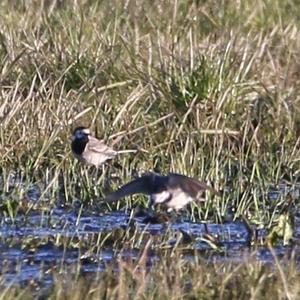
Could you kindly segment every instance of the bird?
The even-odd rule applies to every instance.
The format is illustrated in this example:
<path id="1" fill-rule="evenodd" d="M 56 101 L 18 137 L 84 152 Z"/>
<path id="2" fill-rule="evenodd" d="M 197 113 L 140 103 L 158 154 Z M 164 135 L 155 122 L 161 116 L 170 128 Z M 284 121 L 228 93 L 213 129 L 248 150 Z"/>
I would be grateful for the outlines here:
<path id="1" fill-rule="evenodd" d="M 184 207 L 189 203 L 193 201 L 205 201 L 205 199 L 201 197 L 205 190 L 207 190 L 219 196 L 219 193 L 211 187 L 206 184 L 195 179 L 187 176 L 175 173 L 170 173 L 166 176 L 151 172 L 140 177 L 122 186 L 117 190 L 107 195 L 104 200 L 109 203 L 116 201 L 126 196 L 139 193 L 145 194 L 150 196 L 150 205 L 157 204 L 163 204 L 168 208 L 167 211 L 170 212 L 174 210 L 177 211 Z"/>
<path id="2" fill-rule="evenodd" d="M 87 165 L 92 165 L 96 167 L 103 165 L 106 161 L 115 158 L 116 154 L 125 153 L 136 152 L 136 150 L 123 150 L 117 151 L 110 147 L 105 144 L 103 140 L 100 140 L 95 137 L 91 135 L 89 128 L 81 126 L 74 129 L 72 136 L 72 140 L 71 147 L 73 154 L 79 161 Z"/>

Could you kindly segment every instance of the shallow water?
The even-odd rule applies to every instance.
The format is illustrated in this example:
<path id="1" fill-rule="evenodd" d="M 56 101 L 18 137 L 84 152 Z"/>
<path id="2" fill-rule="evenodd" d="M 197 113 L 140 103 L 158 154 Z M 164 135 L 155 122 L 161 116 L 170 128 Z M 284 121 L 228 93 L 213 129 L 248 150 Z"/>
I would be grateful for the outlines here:
<path id="1" fill-rule="evenodd" d="M 86 274 L 99 274 L 109 265 L 121 258 L 134 260 L 138 258 L 149 238 L 153 238 L 153 247 L 149 253 L 148 264 L 160 259 L 159 252 L 167 249 L 180 248 L 183 252 L 187 260 L 193 260 L 197 255 L 209 262 L 230 262 L 237 263 L 254 259 L 266 264 L 273 264 L 274 256 L 270 250 L 258 242 L 255 249 L 251 245 L 251 234 L 245 223 L 241 221 L 230 222 L 222 224 L 202 223 L 197 223 L 181 218 L 172 219 L 171 222 L 150 224 L 144 222 L 144 216 L 131 217 L 129 212 L 123 212 L 97 213 L 93 211 L 81 213 L 79 208 L 68 208 L 57 208 L 44 212 L 32 210 L 28 213 L 18 215 L 12 219 L 8 217 L 0 217 L 0 272 L 1 278 L 0 285 L 16 285 L 20 286 L 33 284 L 42 289 L 50 288 L 54 282 L 54 274 Z M 300 217 L 295 217 L 294 242 L 294 247 L 278 246 L 275 250 L 276 256 L 280 259 L 289 258 L 292 254 L 299 263 L 300 259 L 300 248 L 295 246 L 300 238 Z M 116 248 L 115 239 L 118 243 L 119 234 L 121 238 L 127 230 L 140 235 L 132 248 Z M 270 193 L 270 201 L 274 201 L 286 195 L 287 188 L 271 188 Z M 40 193 L 33 186 L 27 193 L 28 202 L 37 203 Z M 266 230 L 256 230 L 258 240 L 262 240 L 266 235 Z M 107 235 L 109 243 L 104 239 Z M 292 190 L 299 195 L 298 190 Z M 110 232 L 113 238 L 110 242 Z"/>
<path id="2" fill-rule="evenodd" d="M 9 218 L 1 220 L 0 229 L 0 272 L 2 276 L 2 284 L 8 285 L 15 284 L 23 285 L 33 281 L 39 283 L 43 286 L 50 286 L 53 282 L 52 273 L 56 271 L 61 272 L 68 269 L 75 273 L 80 265 L 80 273 L 95 273 L 103 271 L 106 265 L 120 257 L 134 259 L 138 257 L 141 249 L 114 251 L 109 244 L 89 253 L 87 246 L 76 247 L 76 242 L 85 240 L 91 244 L 91 238 L 97 234 L 126 228 L 130 216 L 122 212 L 107 213 L 100 216 L 79 216 L 75 213 L 58 209 L 51 212 L 51 216 L 34 214 L 16 218 L 13 225 Z M 225 261 L 241 262 L 251 255 L 260 261 L 268 263 L 273 261 L 273 255 L 265 248 L 257 249 L 254 253 L 249 247 L 249 233 L 243 222 L 235 222 L 224 224 L 209 224 L 195 223 L 187 221 L 180 221 L 167 224 L 144 224 L 141 217 L 134 219 L 135 231 L 154 236 L 159 236 L 168 233 L 168 239 L 164 245 L 171 247 L 175 245 L 178 240 L 178 235 L 185 233 L 191 240 L 183 243 L 187 259 L 192 259 L 196 249 L 204 258 L 206 254 L 208 261 Z M 209 243 L 204 239 L 205 235 L 209 235 L 218 241 L 221 251 L 214 251 Z M 74 239 L 74 247 L 63 247 L 60 242 L 56 245 L 55 241 L 60 241 L 65 238 Z M 292 251 L 289 247 L 279 247 L 275 250 L 280 258 Z M 155 253 L 153 252 L 149 260 L 155 260 Z M 261 235 L 266 234 L 261 231 Z M 211 254 L 207 255 L 210 250 Z M 299 237 L 299 230 L 297 236 Z"/>

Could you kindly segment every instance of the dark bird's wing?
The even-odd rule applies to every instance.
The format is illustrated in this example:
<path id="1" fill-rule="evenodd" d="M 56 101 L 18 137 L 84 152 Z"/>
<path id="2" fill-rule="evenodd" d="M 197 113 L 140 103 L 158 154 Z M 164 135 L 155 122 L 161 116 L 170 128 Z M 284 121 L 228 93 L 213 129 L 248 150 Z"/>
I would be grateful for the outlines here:
<path id="1" fill-rule="evenodd" d="M 197 180 L 193 178 L 178 174 L 174 173 L 170 173 L 168 177 L 169 177 L 168 186 L 175 189 L 178 188 L 182 189 L 182 190 L 196 200 L 198 199 L 202 199 L 199 197 L 203 191 L 208 190 L 215 194 L 219 193 L 216 191 L 211 187 L 204 183 Z"/>
<path id="2" fill-rule="evenodd" d="M 145 175 L 124 185 L 117 190 L 111 193 L 106 196 L 105 201 L 110 202 L 117 201 L 117 200 L 126 196 L 138 193 L 148 194 L 147 195 L 154 193 L 153 192 L 154 186 L 153 188 L 154 179 L 156 175 L 152 174 L 148 174 L 150 175 Z"/>

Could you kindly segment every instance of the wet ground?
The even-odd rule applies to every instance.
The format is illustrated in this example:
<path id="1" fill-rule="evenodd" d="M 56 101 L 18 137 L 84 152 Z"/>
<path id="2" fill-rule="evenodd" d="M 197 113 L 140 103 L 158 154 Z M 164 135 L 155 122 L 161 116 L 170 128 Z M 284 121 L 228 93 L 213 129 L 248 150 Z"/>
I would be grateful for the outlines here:
<path id="1" fill-rule="evenodd" d="M 109 266 L 113 265 L 117 267 L 116 263 L 120 258 L 134 260 L 138 258 L 149 239 L 153 239 L 148 259 L 149 267 L 153 261 L 161 260 L 161 252 L 180 248 L 186 259 L 191 260 L 199 257 L 207 262 L 226 261 L 236 263 L 242 262 L 250 258 L 271 265 L 274 261 L 274 255 L 263 242 L 268 232 L 257 227 L 252 230 L 246 222 L 242 220 L 220 224 L 204 223 L 195 223 L 186 218 L 178 217 L 159 223 L 154 220 L 140 214 L 133 217 L 129 211 L 102 213 L 91 211 L 82 211 L 80 207 L 70 209 L 62 207 L 50 210 L 32 210 L 20 213 L 13 217 L 0 217 L 0 286 L 23 286 L 30 284 L 47 290 L 53 285 L 56 274 L 100 274 Z M 293 257 L 300 263 L 300 251 L 299 247 L 300 233 L 300 216 L 296 216 L 294 222 L 294 232 L 292 246 L 284 246 L 278 243 L 274 250 L 279 259 Z M 285 195 L 286 189 L 271 189 L 269 198 L 274 201 Z M 39 194 L 33 189 L 27 193 L 28 201 L 34 204 L 39 200 Z M 300 197 L 298 188 L 295 198 Z"/>
<path id="2" fill-rule="evenodd" d="M 32 214 L 15 218 L 14 222 L 9 218 L 2 218 L 0 226 L 0 265 L 2 284 L 7 285 L 25 285 L 29 282 L 48 288 L 53 284 L 53 272 L 74 272 L 99 274 L 113 261 L 121 257 L 125 259 L 129 258 L 134 260 L 138 256 L 149 236 L 158 238 L 156 242 L 160 249 L 167 249 L 180 245 L 185 251 L 187 259 L 192 259 L 196 254 L 210 261 L 227 261 L 240 262 L 251 256 L 264 263 L 272 263 L 274 258 L 271 252 L 265 247 L 259 247 L 254 250 L 250 245 L 251 234 L 244 222 L 240 221 L 223 224 L 213 224 L 195 223 L 187 221 L 182 221 L 160 224 L 144 224 L 144 217 L 130 218 L 125 212 L 117 212 L 91 216 L 64 211 L 63 209 L 52 210 L 51 215 Z M 116 241 L 129 230 L 146 237 L 141 243 L 130 250 L 122 248 L 116 248 Z M 292 251 L 298 256 L 299 248 L 278 246 L 275 251 L 279 258 L 290 255 Z M 110 232 L 117 233 L 110 242 L 105 241 L 102 236 Z M 257 239 L 264 237 L 266 233 L 264 230 L 258 230 Z M 149 261 L 157 259 L 154 249 L 149 257 Z M 300 238 L 300 230 L 297 230 L 295 239 Z M 296 219 L 297 224 L 300 225 L 300 219 Z M 160 235 L 167 237 L 159 240 Z"/>

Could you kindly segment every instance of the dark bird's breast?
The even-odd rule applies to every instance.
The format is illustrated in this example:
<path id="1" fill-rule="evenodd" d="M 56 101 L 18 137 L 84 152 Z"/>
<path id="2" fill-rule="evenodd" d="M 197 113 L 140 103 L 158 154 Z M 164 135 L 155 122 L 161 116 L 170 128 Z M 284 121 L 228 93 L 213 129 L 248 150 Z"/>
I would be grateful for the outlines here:
<path id="1" fill-rule="evenodd" d="M 83 139 L 79 140 L 74 140 L 71 145 L 72 150 L 75 154 L 80 155 L 84 152 L 86 145 L 88 141 L 88 138 L 87 140 Z"/>

